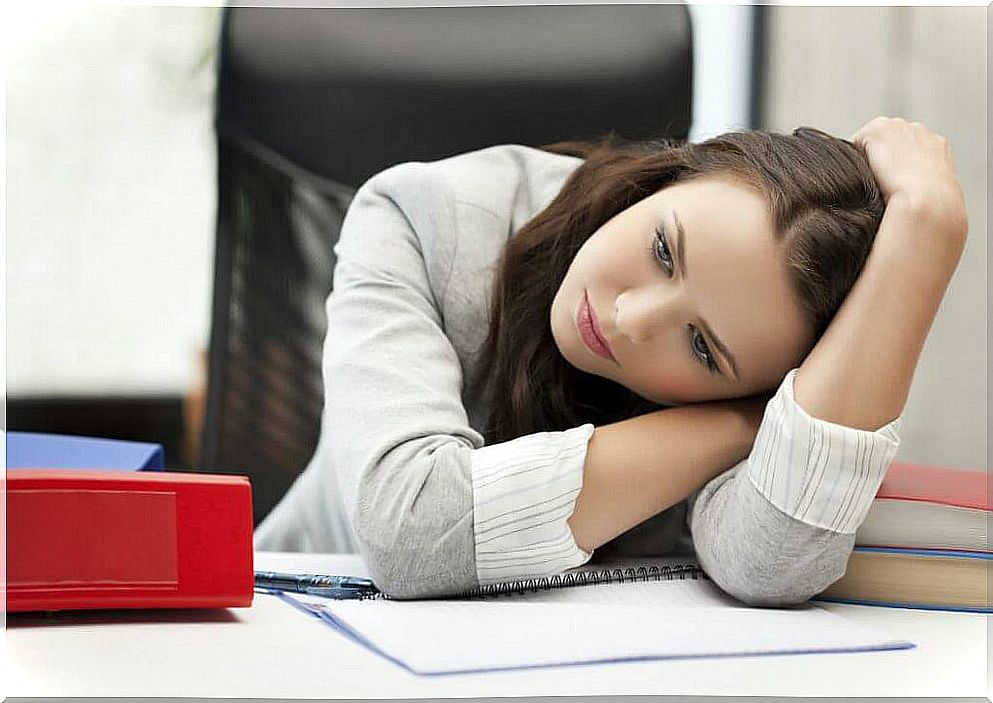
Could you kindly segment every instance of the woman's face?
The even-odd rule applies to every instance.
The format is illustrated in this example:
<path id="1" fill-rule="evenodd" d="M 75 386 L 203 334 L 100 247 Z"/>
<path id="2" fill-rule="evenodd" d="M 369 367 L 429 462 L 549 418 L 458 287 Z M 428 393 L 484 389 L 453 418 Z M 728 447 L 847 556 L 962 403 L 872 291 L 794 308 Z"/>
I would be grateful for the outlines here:
<path id="1" fill-rule="evenodd" d="M 619 213 L 594 233 L 577 253 L 552 303 L 550 322 L 557 348 L 568 362 L 582 371 L 608 378 L 657 403 L 671 405 L 745 396 L 774 389 L 790 369 L 798 366 L 813 344 L 806 320 L 794 298 L 763 195 L 728 178 L 705 177 L 668 186 Z M 587 305 L 607 349 L 590 339 Z"/>

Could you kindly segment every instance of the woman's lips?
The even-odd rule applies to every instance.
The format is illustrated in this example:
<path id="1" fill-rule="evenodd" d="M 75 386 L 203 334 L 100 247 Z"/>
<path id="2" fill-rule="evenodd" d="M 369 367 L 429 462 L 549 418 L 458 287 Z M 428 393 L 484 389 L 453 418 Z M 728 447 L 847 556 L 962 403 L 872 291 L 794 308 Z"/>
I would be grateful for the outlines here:
<path id="1" fill-rule="evenodd" d="M 599 356 L 612 361 L 616 361 L 604 337 L 589 303 L 588 297 L 584 292 L 584 298 L 577 315 L 576 323 L 581 337 L 589 349 Z"/>

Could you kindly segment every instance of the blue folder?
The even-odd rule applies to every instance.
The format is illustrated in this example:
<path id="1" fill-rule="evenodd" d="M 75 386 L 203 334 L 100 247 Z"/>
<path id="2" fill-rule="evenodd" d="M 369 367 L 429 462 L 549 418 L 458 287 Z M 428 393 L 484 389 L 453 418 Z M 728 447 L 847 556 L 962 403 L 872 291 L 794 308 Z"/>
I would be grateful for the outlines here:
<path id="1" fill-rule="evenodd" d="M 31 468 L 99 469 L 129 471 L 151 471 L 164 469 L 164 456 L 161 444 L 65 435 L 6 431 L 6 469 Z"/>

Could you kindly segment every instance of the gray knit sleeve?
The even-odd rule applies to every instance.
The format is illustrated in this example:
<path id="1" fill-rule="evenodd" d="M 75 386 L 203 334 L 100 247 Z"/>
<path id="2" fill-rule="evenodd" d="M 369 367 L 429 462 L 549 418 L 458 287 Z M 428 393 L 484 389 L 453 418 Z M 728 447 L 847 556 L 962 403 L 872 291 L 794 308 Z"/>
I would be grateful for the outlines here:
<path id="1" fill-rule="evenodd" d="M 577 548 L 566 523 L 571 506 L 549 515 L 548 500 L 580 479 L 590 428 L 535 434 L 525 440 L 484 447 L 484 437 L 470 425 L 463 402 L 463 368 L 446 330 L 441 304 L 453 254 L 446 242 L 455 240 L 457 210 L 443 171 L 431 164 L 410 163 L 398 165 L 373 177 L 358 191 L 347 214 L 336 250 L 338 260 L 327 308 L 329 330 L 324 353 L 326 403 L 322 431 L 327 459 L 314 470 L 334 470 L 346 512 L 367 566 L 378 586 L 393 597 L 412 598 L 454 594 L 480 584 L 479 551 L 485 551 L 485 579 L 558 571 L 581 563 L 590 557 Z M 535 517 L 506 527 L 500 513 L 505 510 Z M 475 539 L 479 523 L 488 530 L 484 539 Z M 479 496 L 480 516 L 474 516 L 474 492 Z M 527 471 L 527 485 L 519 486 L 522 471 Z M 544 544 L 552 534 L 557 544 Z"/>
<path id="2" fill-rule="evenodd" d="M 792 394 L 796 368 L 788 373 L 774 397 L 768 403 L 750 457 L 715 478 L 688 500 L 688 516 L 697 557 L 709 576 L 727 593 L 750 605 L 781 606 L 801 603 L 816 595 L 843 576 L 854 545 L 854 533 L 863 520 L 897 450 L 899 418 L 872 432 L 851 428 L 812 417 L 797 404 Z"/>

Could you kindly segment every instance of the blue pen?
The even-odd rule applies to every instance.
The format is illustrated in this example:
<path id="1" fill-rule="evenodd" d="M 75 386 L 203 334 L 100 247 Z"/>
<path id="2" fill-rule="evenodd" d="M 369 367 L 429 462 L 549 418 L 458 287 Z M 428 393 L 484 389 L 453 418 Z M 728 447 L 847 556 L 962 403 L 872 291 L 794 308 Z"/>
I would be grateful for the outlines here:
<path id="1" fill-rule="evenodd" d="M 307 594 L 333 599 L 355 599 L 368 598 L 378 594 L 379 590 L 371 579 L 358 577 L 305 574 L 305 575 L 272 572 L 254 571 L 254 584 L 256 588 Z"/>

